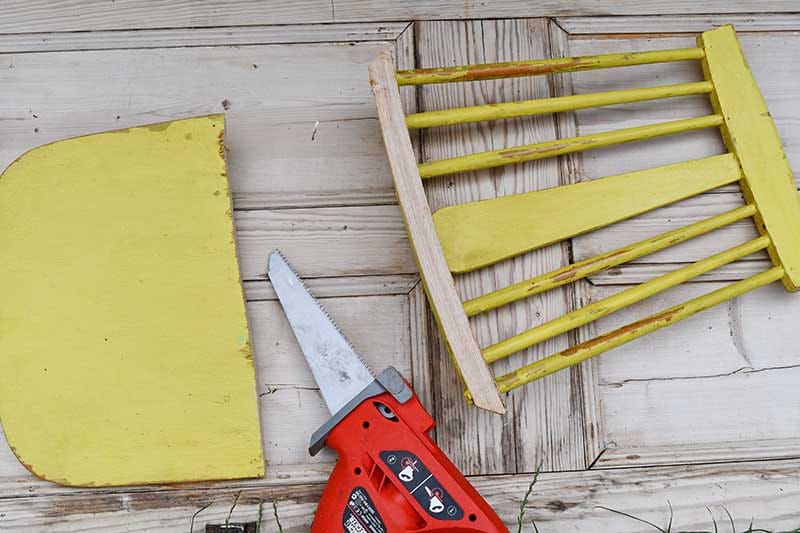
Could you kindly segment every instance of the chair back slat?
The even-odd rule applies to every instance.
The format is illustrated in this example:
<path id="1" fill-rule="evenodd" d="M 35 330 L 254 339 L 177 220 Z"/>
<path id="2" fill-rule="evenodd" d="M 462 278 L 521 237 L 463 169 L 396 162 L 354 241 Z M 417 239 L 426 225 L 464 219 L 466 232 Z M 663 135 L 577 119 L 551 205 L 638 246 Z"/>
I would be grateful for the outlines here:
<path id="1" fill-rule="evenodd" d="M 740 167 L 732 154 L 716 156 L 574 184 L 487 200 L 456 205 L 440 209 L 433 214 L 434 223 L 450 270 L 457 273 L 466 272 L 606 226 L 668 204 L 738 181 L 741 177 Z"/>

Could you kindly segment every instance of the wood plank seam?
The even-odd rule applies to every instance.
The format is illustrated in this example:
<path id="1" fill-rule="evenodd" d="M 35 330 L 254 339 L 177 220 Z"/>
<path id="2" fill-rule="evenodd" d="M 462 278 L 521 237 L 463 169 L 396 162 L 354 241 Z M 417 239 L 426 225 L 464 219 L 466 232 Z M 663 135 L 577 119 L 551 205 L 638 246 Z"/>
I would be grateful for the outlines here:
<path id="1" fill-rule="evenodd" d="M 385 41 L 394 42 L 409 28 L 411 22 L 390 22 L 385 24 L 363 23 L 347 23 L 331 25 L 296 25 L 276 26 L 264 25 L 242 26 L 224 26 L 201 28 L 150 29 L 130 30 L 103 30 L 84 32 L 67 32 L 10 34 L 0 35 L 0 53 L 12 53 L 17 54 L 55 52 L 75 52 L 103 50 L 161 49 L 218 46 L 246 46 L 312 44 Z"/>
<path id="2" fill-rule="evenodd" d="M 590 360 L 570 368 L 571 381 L 580 405 L 579 412 L 582 419 L 581 427 L 583 431 L 583 465 L 589 469 L 603 452 L 603 420 L 598 387 L 599 382 L 596 361 Z M 548 35 L 549 57 L 569 57 L 569 35 L 558 23 L 555 18 L 549 18 L 548 23 Z M 559 166 L 560 185 L 568 185 L 577 182 L 583 162 L 582 151 L 558 156 Z M 558 138 L 576 137 L 578 130 L 577 115 L 573 110 L 553 115 L 556 125 Z M 572 73 L 549 74 L 551 91 L 550 96 L 557 97 L 575 94 L 572 82 Z M 589 297 L 587 283 L 579 280 L 570 286 L 571 290 L 567 290 L 568 302 L 567 313 L 579 309 Z M 576 345 L 586 338 L 594 337 L 594 326 L 590 324 L 568 333 L 568 341 L 570 345 Z M 572 239 L 562 241 L 562 248 L 565 258 L 564 262 L 570 264 L 575 263 Z"/>

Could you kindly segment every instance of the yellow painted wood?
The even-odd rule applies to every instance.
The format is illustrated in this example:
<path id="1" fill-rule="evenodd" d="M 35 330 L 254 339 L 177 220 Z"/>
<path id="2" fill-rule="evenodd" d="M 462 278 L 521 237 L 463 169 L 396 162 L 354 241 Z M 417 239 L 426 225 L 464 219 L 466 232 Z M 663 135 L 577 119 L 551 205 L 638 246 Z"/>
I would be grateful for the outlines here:
<path id="1" fill-rule="evenodd" d="M 712 95 L 712 103 L 716 112 L 724 117 L 722 132 L 726 145 L 738 158 L 743 170 L 742 190 L 747 201 L 757 206 L 756 225 L 761 233 L 769 236 L 773 243 L 768 252 L 774 264 L 782 266 L 785 273 L 783 283 L 787 290 L 794 291 L 800 290 L 800 207 L 793 175 L 769 112 L 744 56 L 732 26 L 725 26 L 702 33 L 697 43 L 707 51 L 703 67 L 707 79 L 714 83 L 716 89 Z"/>
<path id="2" fill-rule="evenodd" d="M 703 59 L 704 53 L 701 48 L 680 49 L 585 56 L 496 63 L 398 71 L 396 75 L 398 85 L 416 85 L 451 82 L 461 82 L 556 73 L 657 63 L 697 59 Z"/>
<path id="3" fill-rule="evenodd" d="M 553 271 L 464 302 L 464 310 L 468 316 L 473 316 L 578 280 L 601 271 L 633 260 L 707 233 L 748 217 L 753 216 L 757 210 L 753 205 L 749 204 L 678 229 L 572 264 L 563 267 Z"/>
<path id="4" fill-rule="evenodd" d="M 474 154 L 454 158 L 419 164 L 419 173 L 422 178 L 431 178 L 449 174 L 496 167 L 551 157 L 614 145 L 623 143 L 718 126 L 722 124 L 722 117 L 716 114 L 702 117 L 674 121 L 568 138 Z"/>
<path id="5" fill-rule="evenodd" d="M 770 244 L 769 237 L 761 236 L 755 239 L 697 262 L 597 301 L 519 334 L 492 345 L 482 350 L 487 362 L 493 362 L 558 335 L 574 329 L 682 283 L 741 258 L 766 248 Z"/>
<path id="6" fill-rule="evenodd" d="M 0 177 L 0 359 L 0 416 L 5 434 L 19 460 L 38 476 L 67 486 L 103 486 L 256 477 L 264 473 L 252 354 L 234 242 L 230 198 L 222 142 L 224 116 L 213 115 L 75 138 L 39 147 L 21 156 Z"/>
<path id="7" fill-rule="evenodd" d="M 527 193 L 446 207 L 435 212 L 433 218 L 448 265 L 452 272 L 470 271 L 528 251 L 584 233 L 726 184 L 740 180 L 740 169 L 734 155 L 725 154 L 712 157 Z"/>
<path id="8" fill-rule="evenodd" d="M 782 267 L 773 267 L 764 272 L 726 286 L 668 309 L 662 312 L 625 326 L 525 366 L 515 371 L 497 378 L 498 389 L 502 392 L 507 392 L 515 388 L 576 364 L 669 325 L 676 323 L 697 313 L 760 287 L 781 279 L 785 275 Z"/>
<path id="9" fill-rule="evenodd" d="M 708 81 L 637 89 L 632 89 L 566 96 L 517 102 L 500 103 L 448 109 L 406 115 L 406 126 L 410 129 L 417 129 L 482 121 L 503 119 L 551 113 L 666 98 L 710 93 L 714 86 Z"/>

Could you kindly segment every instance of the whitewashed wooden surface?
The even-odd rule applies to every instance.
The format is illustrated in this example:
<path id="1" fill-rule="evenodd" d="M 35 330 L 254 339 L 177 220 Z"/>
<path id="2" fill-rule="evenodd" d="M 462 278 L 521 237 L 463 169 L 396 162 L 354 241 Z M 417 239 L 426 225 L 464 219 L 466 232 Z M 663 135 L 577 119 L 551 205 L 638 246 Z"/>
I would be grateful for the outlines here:
<path id="1" fill-rule="evenodd" d="M 0 432 L 0 531 L 187 531 L 193 513 L 210 502 L 194 525 L 224 521 L 237 494 L 233 520 L 256 519 L 259 501 L 265 501 L 263 531 L 278 531 L 271 509 L 274 500 L 285 531 L 306 532 L 334 456 L 307 457 L 307 439 L 327 414 L 264 275 L 266 254 L 274 247 L 282 248 L 370 364 L 377 369 L 391 363 L 408 376 L 439 424 L 434 436 L 516 532 L 520 502 L 537 467 L 544 471 L 527 504 L 525 531 L 568 531 L 645 532 L 649 527 L 601 508 L 615 508 L 666 526 L 669 503 L 675 510 L 673 530 L 714 530 L 707 506 L 726 532 L 728 509 L 742 532 L 755 516 L 755 526 L 782 531 L 800 526 L 800 349 L 791 337 L 800 319 L 800 298 L 770 286 L 508 395 L 509 413 L 504 419 L 464 406 L 456 376 L 431 323 L 393 193 L 366 74 L 366 65 L 380 50 L 393 49 L 402 68 L 691 45 L 692 35 L 719 23 L 734 22 L 795 169 L 800 169 L 800 68 L 797 61 L 800 26 L 796 2 L 774 0 L 754 6 L 748 2 L 434 2 L 397 3 L 371 0 L 306 0 L 296 3 L 127 0 L 47 2 L 4 1 L 0 18 L 0 168 L 28 149 L 64 137 L 225 110 L 236 227 L 254 341 L 267 470 L 265 479 L 166 487 L 135 487 L 109 490 L 69 489 L 38 480 L 17 463 Z M 713 153 L 723 149 L 711 131 L 439 181 L 429 190 L 433 205 L 510 194 Z M 688 116 L 708 111 L 702 98 L 685 98 L 659 104 L 643 104 L 428 132 L 416 140 L 423 159 Z M 598 276 L 572 290 L 549 294 L 473 320 L 480 342 L 486 344 L 750 237 L 753 228 L 744 223 Z M 742 199 L 730 189 L 704 195 L 501 265 L 493 274 L 479 273 L 458 279 L 465 298 L 584 257 L 735 207 Z M 410 109 L 575 93 L 697 80 L 700 71 L 690 63 L 403 91 Z M 498 370 L 543 356 L 594 331 L 604 331 L 766 267 L 766 259 L 755 256 L 609 317 L 569 338 L 559 338 L 499 364 Z"/>

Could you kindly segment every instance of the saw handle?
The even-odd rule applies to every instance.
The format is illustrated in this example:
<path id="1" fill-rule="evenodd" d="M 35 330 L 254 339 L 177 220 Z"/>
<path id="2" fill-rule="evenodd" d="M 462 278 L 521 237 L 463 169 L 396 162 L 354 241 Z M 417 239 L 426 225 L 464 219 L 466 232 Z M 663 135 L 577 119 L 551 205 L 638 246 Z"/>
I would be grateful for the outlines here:
<path id="1" fill-rule="evenodd" d="M 462 533 L 508 533 L 508 529 L 487 503 L 432 440 L 428 434 L 435 423 L 414 395 L 402 405 L 388 392 L 363 401 L 327 435 L 326 445 L 338 453 L 338 461 L 323 494 L 310 533 L 344 532 L 349 533 L 390 533 L 413 532 Z"/>

